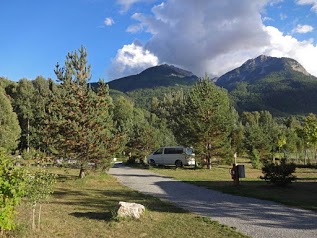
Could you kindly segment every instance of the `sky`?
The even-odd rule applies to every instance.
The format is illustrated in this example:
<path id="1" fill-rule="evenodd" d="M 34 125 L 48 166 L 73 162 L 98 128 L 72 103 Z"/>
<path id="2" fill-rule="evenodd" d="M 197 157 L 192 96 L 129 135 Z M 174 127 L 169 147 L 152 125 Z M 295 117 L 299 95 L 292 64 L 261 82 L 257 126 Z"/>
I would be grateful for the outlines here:
<path id="1" fill-rule="evenodd" d="M 211 77 L 219 76 L 241 65 L 247 60 L 263 54 L 276 57 L 290 57 L 302 64 L 310 74 L 317 76 L 317 0 L 27 0 L 0 0 L 0 76 L 16 81 L 25 78 L 32 80 L 39 76 L 56 79 L 54 72 L 56 63 L 63 66 L 68 52 L 73 52 L 84 46 L 88 53 L 88 62 L 91 66 L 91 83 L 103 79 L 107 81 L 133 74 L 137 74 L 147 68 L 166 63 L 188 70 L 201 77 L 208 73 Z"/>

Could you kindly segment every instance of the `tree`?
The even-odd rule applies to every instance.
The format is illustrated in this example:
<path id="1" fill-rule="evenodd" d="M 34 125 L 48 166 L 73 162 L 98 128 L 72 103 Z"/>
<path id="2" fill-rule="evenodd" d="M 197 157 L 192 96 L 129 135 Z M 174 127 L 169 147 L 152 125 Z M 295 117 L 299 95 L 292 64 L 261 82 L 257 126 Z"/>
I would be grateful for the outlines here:
<path id="1" fill-rule="evenodd" d="M 53 174 L 47 172 L 46 170 L 42 169 L 28 174 L 26 181 L 28 185 L 26 189 L 26 197 L 31 204 L 32 206 L 32 227 L 33 231 L 36 227 L 35 222 L 35 211 L 37 204 L 39 204 L 38 219 L 38 228 L 40 228 L 41 217 L 42 203 L 44 200 L 48 199 L 51 194 L 53 193 L 53 189 L 54 185 L 56 182 L 56 176 Z"/>
<path id="2" fill-rule="evenodd" d="M 20 138 L 21 131 L 17 117 L 16 113 L 14 113 L 10 101 L 7 97 L 2 89 L 0 87 L 0 149 L 1 147 L 9 151 L 13 150 L 17 147 L 18 143 L 18 139 Z"/>
<path id="3" fill-rule="evenodd" d="M 27 149 L 28 152 L 30 148 L 30 134 L 31 128 L 34 123 L 33 116 L 34 118 L 33 107 L 36 103 L 33 99 L 35 92 L 34 93 L 34 88 L 32 82 L 26 79 L 21 79 L 18 83 L 17 88 L 16 86 L 16 91 L 13 97 L 14 101 L 14 109 L 18 116 L 20 125 L 22 130 L 22 132 L 20 142 L 20 146 L 19 146 L 21 150 L 26 149 Z"/>
<path id="4" fill-rule="evenodd" d="M 45 141 L 46 133 L 43 127 L 43 121 L 45 118 L 46 111 L 52 91 L 55 86 L 53 81 L 51 79 L 47 80 L 41 76 L 37 76 L 32 82 L 34 89 L 34 94 L 32 100 L 32 105 L 33 117 L 31 122 L 30 131 L 30 146 L 38 150 L 43 151 L 47 151 L 46 144 L 42 142 Z"/>
<path id="5" fill-rule="evenodd" d="M 310 113 L 305 119 L 303 126 L 303 136 L 305 140 L 307 146 L 313 146 L 314 156 L 317 163 L 317 154 L 316 150 L 317 140 L 317 118 L 315 114 L 311 113 Z"/>
<path id="6" fill-rule="evenodd" d="M 151 151 L 161 146 L 167 145 L 171 145 L 175 144 L 175 139 L 172 132 L 168 129 L 166 124 L 164 120 L 159 119 L 156 115 L 145 110 L 139 108 L 135 108 L 133 112 L 133 116 L 134 122 L 132 128 L 132 132 L 128 141 L 127 145 L 127 149 L 134 155 L 138 156 L 143 160 L 145 156 L 149 155 Z"/>
<path id="7" fill-rule="evenodd" d="M 229 155 L 228 154 L 230 139 L 229 137 L 234 125 L 236 124 L 237 115 L 234 109 L 231 105 L 227 91 L 215 86 L 206 75 L 205 78 L 201 79 L 192 89 L 186 99 L 184 109 L 181 115 L 178 115 L 178 128 L 176 136 L 178 141 L 181 141 L 183 145 L 190 146 L 194 146 L 196 152 L 197 152 L 206 158 L 209 170 L 211 167 L 211 156 Z"/>
<path id="8" fill-rule="evenodd" d="M 272 116 L 268 111 L 263 111 L 259 112 L 244 112 L 241 117 L 241 120 L 244 126 L 245 135 L 244 140 L 244 145 L 250 157 L 252 165 L 256 168 L 260 166 L 260 159 L 269 158 L 273 155 L 273 153 L 278 147 L 278 129 L 277 125 Z"/>
<path id="9" fill-rule="evenodd" d="M 113 106 L 107 85 L 100 81 L 97 92 L 93 91 L 87 84 L 90 79 L 90 67 L 87 63 L 87 50 L 82 46 L 77 53 L 77 51 L 68 54 L 65 62 L 65 66 L 61 67 L 57 64 L 55 71 L 57 77 L 60 82 L 58 94 L 53 94 L 47 112 L 47 130 L 50 135 L 50 142 L 54 147 L 56 152 L 59 156 L 69 158 L 76 160 L 80 163 L 80 169 L 79 178 L 85 177 L 85 170 L 89 161 L 98 164 L 103 163 L 105 167 L 109 167 L 112 156 L 121 144 L 120 144 L 122 137 L 117 132 L 113 124 L 112 108 Z"/>

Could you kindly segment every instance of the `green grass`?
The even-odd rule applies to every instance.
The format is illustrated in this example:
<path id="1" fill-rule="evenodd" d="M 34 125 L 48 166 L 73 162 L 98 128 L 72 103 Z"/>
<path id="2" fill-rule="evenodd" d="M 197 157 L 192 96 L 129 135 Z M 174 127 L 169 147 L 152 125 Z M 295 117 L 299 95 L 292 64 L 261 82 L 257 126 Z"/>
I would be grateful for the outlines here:
<path id="1" fill-rule="evenodd" d="M 160 174 L 169 176 L 179 180 L 191 183 L 196 185 L 205 187 L 236 195 L 259 198 L 279 202 L 291 206 L 317 211 L 317 169 L 311 168 L 297 168 L 296 171 L 297 181 L 286 187 L 278 187 L 268 184 L 259 178 L 262 174 L 260 170 L 252 169 L 250 163 L 243 161 L 239 164 L 244 164 L 245 168 L 246 178 L 240 179 L 240 186 L 233 186 L 233 181 L 229 173 L 231 166 L 221 165 L 214 167 L 210 170 L 204 169 L 198 169 L 186 168 L 182 169 L 162 168 L 151 168 L 152 171 Z"/>
<path id="2" fill-rule="evenodd" d="M 235 231 L 233 228 L 222 225 L 208 218 L 189 213 L 171 204 L 150 196 L 146 196 L 121 185 L 112 176 L 102 173 L 92 173 L 82 180 L 77 179 L 78 170 L 69 170 L 66 172 L 61 169 L 52 169 L 59 177 L 54 193 L 47 203 L 43 204 L 41 230 L 31 231 L 31 208 L 25 204 L 19 207 L 17 216 L 18 224 L 16 231 L 10 233 L 10 237 L 21 237 L 30 238 L 39 237 L 43 238 L 48 237 L 74 237 L 78 238 L 85 237 L 113 237 L 117 238 L 134 237 L 212 237 L 220 238 L 231 237 L 247 237 Z M 117 210 L 119 201 L 134 202 L 141 203 L 146 207 L 146 211 L 143 217 L 139 220 L 124 219 L 118 220 L 113 218 L 116 210 Z"/>

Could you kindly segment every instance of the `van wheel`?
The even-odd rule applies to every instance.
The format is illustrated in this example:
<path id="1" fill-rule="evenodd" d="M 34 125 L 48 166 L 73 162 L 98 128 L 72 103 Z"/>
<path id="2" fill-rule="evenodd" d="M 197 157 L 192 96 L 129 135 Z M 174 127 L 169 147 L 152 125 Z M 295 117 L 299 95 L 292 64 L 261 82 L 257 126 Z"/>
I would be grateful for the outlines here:
<path id="1" fill-rule="evenodd" d="M 151 166 L 155 166 L 156 164 L 154 160 L 152 158 L 149 162 L 150 167 Z"/>
<path id="2" fill-rule="evenodd" d="M 176 167 L 182 167 L 183 166 L 182 161 L 178 160 L 175 162 Z"/>

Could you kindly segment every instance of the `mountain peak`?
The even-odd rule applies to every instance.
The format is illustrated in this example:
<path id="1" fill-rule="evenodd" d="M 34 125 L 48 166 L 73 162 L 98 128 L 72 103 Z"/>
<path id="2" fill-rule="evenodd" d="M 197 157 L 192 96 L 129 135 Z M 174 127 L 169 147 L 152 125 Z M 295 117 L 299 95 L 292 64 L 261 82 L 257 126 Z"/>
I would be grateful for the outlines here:
<path id="1" fill-rule="evenodd" d="M 239 67 L 223 75 L 217 80 L 217 84 L 230 90 L 234 88 L 237 83 L 242 82 L 254 83 L 264 78 L 274 74 L 276 75 L 278 74 L 289 75 L 288 77 L 295 77 L 290 75 L 297 75 L 299 74 L 304 76 L 313 78 L 305 69 L 300 63 L 293 59 L 284 57 L 280 58 L 263 55 L 261 55 L 255 58 L 247 60 L 246 62 Z"/>
<path id="2" fill-rule="evenodd" d="M 178 77 L 182 77 L 180 78 L 187 77 L 191 77 L 195 75 L 191 72 L 177 67 L 173 65 L 164 64 L 156 66 L 152 67 L 151 67 L 141 72 L 140 74 L 157 73 L 161 73 L 165 75 L 168 75 Z"/>
<path id="3" fill-rule="evenodd" d="M 110 89 L 114 89 L 125 92 L 130 91 L 137 89 L 151 88 L 160 87 L 166 87 L 180 85 L 192 85 L 199 78 L 190 72 L 172 65 L 163 64 L 157 66 L 151 67 L 147 69 L 136 75 L 133 75 L 122 78 L 116 79 L 108 83 L 110 88 Z"/>
<path id="4" fill-rule="evenodd" d="M 260 74 L 265 74 L 269 71 L 291 70 L 295 71 L 300 72 L 308 76 L 310 75 L 305 69 L 302 65 L 295 60 L 291 58 L 283 57 L 280 58 L 263 55 L 261 55 L 257 57 L 256 58 L 247 60 L 241 67 L 244 67 L 249 70 L 255 70 L 259 71 L 260 68 Z"/>

